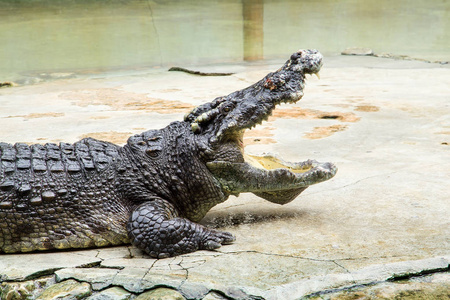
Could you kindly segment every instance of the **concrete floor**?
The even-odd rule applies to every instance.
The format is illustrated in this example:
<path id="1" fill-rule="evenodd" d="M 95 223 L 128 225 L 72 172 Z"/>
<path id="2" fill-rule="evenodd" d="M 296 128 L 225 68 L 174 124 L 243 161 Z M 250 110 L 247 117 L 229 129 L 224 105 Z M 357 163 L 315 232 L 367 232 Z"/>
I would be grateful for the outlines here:
<path id="1" fill-rule="evenodd" d="M 276 152 L 289 161 L 301 161 L 311 158 L 335 163 L 340 170 L 332 180 L 310 187 L 295 200 L 284 206 L 269 203 L 250 194 L 244 194 L 215 207 L 202 222 L 209 226 L 218 227 L 236 235 L 237 241 L 214 252 L 203 251 L 179 257 L 156 261 L 147 257 L 131 246 L 97 250 L 0 256 L 0 280 L 13 281 L 30 279 L 44 270 L 56 270 L 56 280 L 71 278 L 90 283 L 96 292 L 114 284 L 136 294 L 159 285 L 174 287 L 185 297 L 200 299 L 213 289 L 228 297 L 243 299 L 254 295 L 269 299 L 294 299 L 327 290 L 385 281 L 393 277 L 415 275 L 425 272 L 448 272 L 450 260 L 450 83 L 450 67 L 445 65 L 370 57 L 326 57 L 320 80 L 315 77 L 308 78 L 303 99 L 296 104 L 279 106 L 269 121 L 246 134 L 246 151 L 253 153 Z M 88 136 L 121 144 L 132 134 L 155 128 L 160 128 L 175 120 L 180 120 L 192 107 L 250 85 L 284 63 L 279 61 L 264 65 L 218 66 L 203 67 L 202 70 L 237 72 L 230 77 L 201 77 L 163 70 L 130 71 L 96 75 L 72 74 L 66 80 L 62 74 L 53 74 L 53 79 L 32 85 L 0 89 L 0 136 L 2 142 L 44 143 L 49 142 L 73 142 Z M 81 272 L 75 268 L 81 265 L 95 266 Z M 441 284 L 450 285 L 448 277 Z"/>

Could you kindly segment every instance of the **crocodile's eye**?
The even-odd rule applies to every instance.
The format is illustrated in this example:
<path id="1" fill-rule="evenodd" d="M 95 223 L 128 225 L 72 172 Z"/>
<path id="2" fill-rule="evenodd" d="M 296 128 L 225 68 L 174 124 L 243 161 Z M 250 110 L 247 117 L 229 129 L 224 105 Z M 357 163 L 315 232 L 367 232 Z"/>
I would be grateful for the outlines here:
<path id="1" fill-rule="evenodd" d="M 153 148 L 149 148 L 146 150 L 146 154 L 152 158 L 156 158 L 160 156 L 161 150 L 159 149 Z"/>
<path id="2" fill-rule="evenodd" d="M 231 103 L 229 103 L 225 104 L 222 108 L 222 111 L 227 113 L 231 111 L 234 107 L 235 106 Z"/>

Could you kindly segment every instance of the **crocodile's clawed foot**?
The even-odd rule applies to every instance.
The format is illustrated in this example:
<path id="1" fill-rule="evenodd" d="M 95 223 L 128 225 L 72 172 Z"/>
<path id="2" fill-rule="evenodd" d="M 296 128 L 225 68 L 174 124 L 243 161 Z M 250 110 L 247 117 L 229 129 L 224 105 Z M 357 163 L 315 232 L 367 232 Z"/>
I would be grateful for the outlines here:
<path id="1" fill-rule="evenodd" d="M 234 235 L 228 232 L 224 232 L 215 230 L 208 230 L 208 231 L 201 243 L 200 249 L 208 250 L 212 250 L 220 248 L 223 245 L 225 245 L 233 243 L 236 239 Z"/>
<path id="2" fill-rule="evenodd" d="M 179 213 L 171 203 L 163 199 L 155 198 L 150 201 L 143 203 L 134 210 L 130 217 L 127 227 L 129 238 L 133 244 L 144 251 L 151 256 L 157 258 L 164 258 L 187 253 L 202 249 L 205 250 L 213 250 L 235 241 L 235 237 L 230 233 L 211 229 L 181 217 Z"/>

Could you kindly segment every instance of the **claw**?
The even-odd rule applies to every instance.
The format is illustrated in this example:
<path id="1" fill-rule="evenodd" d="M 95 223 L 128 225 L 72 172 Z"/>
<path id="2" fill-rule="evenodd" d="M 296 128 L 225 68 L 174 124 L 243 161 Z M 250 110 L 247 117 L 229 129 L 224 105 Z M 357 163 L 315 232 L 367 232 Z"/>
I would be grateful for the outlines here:
<path id="1" fill-rule="evenodd" d="M 201 248 L 207 250 L 214 250 L 219 248 L 223 245 L 231 244 L 231 243 L 235 241 L 235 236 L 232 234 L 228 232 L 223 232 L 215 230 L 210 230 L 208 236 L 207 236 L 202 244 Z"/>
<path id="2" fill-rule="evenodd" d="M 197 123 L 192 123 L 191 126 L 191 130 L 195 133 L 199 132 L 200 130 L 199 124 Z"/>
<path id="3" fill-rule="evenodd" d="M 215 241 L 209 240 L 211 241 L 207 241 L 204 245 L 205 250 L 214 250 L 219 248 L 223 245 L 222 244 Z"/>
<path id="4" fill-rule="evenodd" d="M 232 234 L 228 232 L 223 232 L 223 235 L 220 237 L 223 239 L 222 244 L 229 244 L 233 243 L 236 239 L 236 237 Z"/>

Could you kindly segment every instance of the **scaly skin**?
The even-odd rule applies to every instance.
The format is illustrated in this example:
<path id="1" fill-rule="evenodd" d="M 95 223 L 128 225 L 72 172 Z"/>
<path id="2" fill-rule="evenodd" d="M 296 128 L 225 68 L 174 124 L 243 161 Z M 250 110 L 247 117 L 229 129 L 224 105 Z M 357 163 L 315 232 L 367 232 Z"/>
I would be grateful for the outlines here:
<path id="1" fill-rule="evenodd" d="M 319 72 L 323 58 L 316 50 L 301 50 L 292 55 L 283 67 L 248 88 L 199 106 L 187 115 L 183 122 L 174 122 L 161 130 L 152 130 L 130 137 L 124 147 L 88 138 L 73 144 L 59 144 L 33 145 L 0 143 L 0 252 L 12 253 L 54 249 L 84 248 L 132 243 L 153 257 L 163 258 L 203 249 L 212 250 L 235 240 L 230 233 L 213 230 L 197 224 L 212 207 L 241 192 L 249 192 L 275 203 L 284 204 L 291 201 L 310 185 L 327 180 L 336 174 L 336 167 L 330 163 L 320 163 L 310 160 L 300 163 L 288 163 L 271 155 L 247 157 L 256 167 L 245 160 L 242 139 L 244 131 L 267 119 L 278 103 L 295 103 L 302 97 L 305 75 Z"/>

